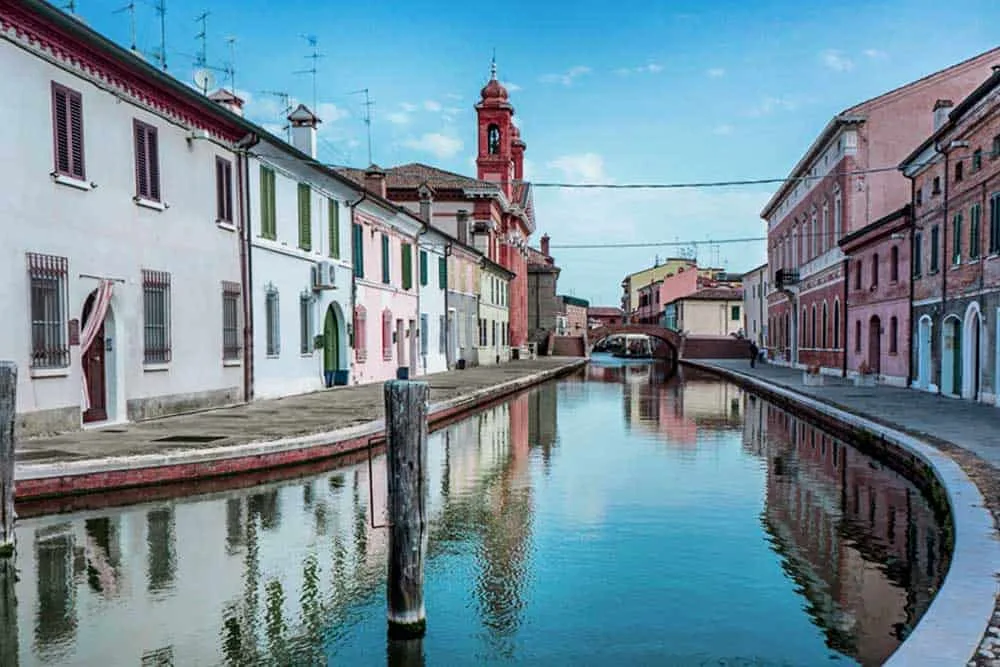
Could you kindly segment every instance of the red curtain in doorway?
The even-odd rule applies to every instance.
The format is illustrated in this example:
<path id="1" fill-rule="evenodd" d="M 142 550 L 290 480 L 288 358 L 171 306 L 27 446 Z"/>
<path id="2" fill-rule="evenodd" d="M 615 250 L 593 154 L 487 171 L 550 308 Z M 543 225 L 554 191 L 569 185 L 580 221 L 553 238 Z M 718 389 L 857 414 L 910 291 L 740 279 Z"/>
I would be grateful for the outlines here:
<path id="1" fill-rule="evenodd" d="M 92 345 L 100 328 L 103 323 L 112 298 L 113 286 L 113 280 L 101 280 L 88 320 L 81 334 L 81 359 L 85 355 Z M 91 399 L 85 373 L 82 377 L 84 408 L 88 410 L 91 406 Z"/>

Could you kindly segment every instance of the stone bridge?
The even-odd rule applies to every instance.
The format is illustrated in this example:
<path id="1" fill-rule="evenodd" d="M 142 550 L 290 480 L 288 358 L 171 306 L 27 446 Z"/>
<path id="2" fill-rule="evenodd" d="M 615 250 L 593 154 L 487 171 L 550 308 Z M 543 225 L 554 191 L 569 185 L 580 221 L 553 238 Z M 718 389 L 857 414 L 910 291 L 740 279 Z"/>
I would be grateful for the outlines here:
<path id="1" fill-rule="evenodd" d="M 643 334 L 659 340 L 666 344 L 674 360 L 679 359 L 683 340 L 678 332 L 652 324 L 627 324 L 623 325 L 613 325 L 601 327 L 588 331 L 589 349 L 598 342 L 613 335 L 630 334 Z"/>
<path id="2" fill-rule="evenodd" d="M 675 331 L 652 324 L 627 324 L 601 327 L 587 332 L 589 354 L 594 344 L 612 335 L 625 334 L 643 334 L 662 341 L 667 349 L 667 356 L 671 357 L 674 363 L 681 358 L 699 359 L 749 358 L 749 341 L 730 336 L 682 335 Z"/>

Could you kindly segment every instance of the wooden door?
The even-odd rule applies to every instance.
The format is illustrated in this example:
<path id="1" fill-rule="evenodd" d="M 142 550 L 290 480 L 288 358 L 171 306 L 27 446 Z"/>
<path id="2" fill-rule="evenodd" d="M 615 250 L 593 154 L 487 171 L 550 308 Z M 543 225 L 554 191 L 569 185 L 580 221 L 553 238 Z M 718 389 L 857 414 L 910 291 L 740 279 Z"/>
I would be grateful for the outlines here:
<path id="1" fill-rule="evenodd" d="M 83 422 L 103 421 L 107 419 L 105 369 L 105 329 L 102 323 L 89 350 L 84 354 L 82 362 L 90 397 L 91 407 L 83 413 Z"/>
<path id="2" fill-rule="evenodd" d="M 881 373 L 881 324 L 880 320 L 877 316 L 870 319 L 869 344 L 869 365 L 873 373 L 877 375 Z"/>

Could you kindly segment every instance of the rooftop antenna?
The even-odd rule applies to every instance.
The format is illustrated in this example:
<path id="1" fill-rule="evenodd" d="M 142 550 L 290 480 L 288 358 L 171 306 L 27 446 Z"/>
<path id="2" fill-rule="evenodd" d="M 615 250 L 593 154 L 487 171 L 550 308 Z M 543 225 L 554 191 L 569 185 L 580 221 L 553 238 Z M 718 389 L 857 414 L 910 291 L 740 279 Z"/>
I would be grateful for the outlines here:
<path id="1" fill-rule="evenodd" d="M 207 19 L 210 14 L 210 11 L 205 11 L 197 17 L 194 22 L 201 22 L 201 30 L 194 38 L 200 41 L 201 46 L 198 54 L 195 59 L 195 66 L 202 68 L 206 66 L 207 62 Z"/>
<path id="2" fill-rule="evenodd" d="M 371 120 L 372 122 L 371 108 L 376 103 L 370 99 L 369 88 L 351 92 L 351 94 L 364 94 L 365 100 L 363 104 L 365 108 L 364 120 L 366 127 L 367 133 L 368 165 L 373 164 L 372 133 Z"/>
<path id="3" fill-rule="evenodd" d="M 75 0 L 69 0 L 62 8 L 68 10 L 71 14 L 75 14 L 76 4 Z"/>
<path id="4" fill-rule="evenodd" d="M 317 86 L 318 59 L 325 57 L 318 52 L 318 39 L 313 35 L 302 35 L 312 49 L 312 53 L 304 57 L 312 60 L 312 65 L 310 69 L 302 70 L 294 72 L 296 74 L 312 74 L 313 102 L 312 110 L 315 114 L 318 105 Z"/>
<path id="5" fill-rule="evenodd" d="M 235 74 L 236 68 L 235 47 L 237 39 L 233 36 L 229 36 L 225 40 L 229 49 L 230 57 L 229 62 L 225 70 L 229 80 L 229 84 L 232 90 L 231 91 L 235 96 L 236 90 Z"/>
<path id="6" fill-rule="evenodd" d="M 155 9 L 159 17 L 160 27 L 160 46 L 158 55 L 160 62 L 161 69 L 165 71 L 168 69 L 167 63 L 166 30 L 166 0 L 156 0 Z"/>
<path id="7" fill-rule="evenodd" d="M 133 52 L 137 52 L 136 27 L 136 20 L 135 11 L 136 7 L 135 0 L 130 0 L 130 2 L 125 6 L 113 12 L 117 14 L 124 12 L 128 12 L 130 21 L 130 48 Z"/>
<path id="8" fill-rule="evenodd" d="M 290 143 L 291 141 L 291 129 L 290 124 L 287 123 L 287 116 L 291 111 L 291 105 L 290 96 L 287 92 L 281 91 L 262 91 L 262 94 L 269 95 L 278 98 L 282 104 L 282 109 L 281 114 L 286 123 L 283 127 L 283 129 L 286 133 L 286 141 Z"/>

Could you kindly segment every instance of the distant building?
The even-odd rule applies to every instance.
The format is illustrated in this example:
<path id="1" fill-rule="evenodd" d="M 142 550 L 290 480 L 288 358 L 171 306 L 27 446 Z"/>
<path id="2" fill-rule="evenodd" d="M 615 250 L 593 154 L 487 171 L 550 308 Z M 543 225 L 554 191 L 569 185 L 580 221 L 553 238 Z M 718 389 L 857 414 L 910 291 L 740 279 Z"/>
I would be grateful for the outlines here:
<path id="1" fill-rule="evenodd" d="M 560 270 L 549 253 L 549 235 L 544 235 L 541 239 L 540 250 L 528 248 L 528 341 L 538 343 L 541 350 L 550 333 L 556 330 L 558 317 L 562 316 L 562 301 L 557 295 L 557 284 Z"/>
<path id="2" fill-rule="evenodd" d="M 478 329 L 479 337 L 476 352 L 476 362 L 482 366 L 507 362 L 510 358 L 509 307 L 509 295 L 510 283 L 515 274 L 483 256 L 479 270 L 479 281 L 478 308 L 479 318 Z"/>
<path id="3" fill-rule="evenodd" d="M 694 293 L 677 299 L 669 304 L 664 316 L 664 326 L 689 335 L 724 336 L 738 333 L 742 327 L 743 288 L 716 287 L 701 289 Z"/>
<path id="4" fill-rule="evenodd" d="M 624 315 L 622 309 L 617 307 L 599 306 L 592 306 L 588 308 L 588 327 L 592 329 L 607 326 L 621 325 L 624 320 Z"/>
<path id="5" fill-rule="evenodd" d="M 585 333 L 587 329 L 589 301 L 571 296 L 564 295 L 560 297 L 563 303 L 563 313 L 566 317 L 567 325 L 567 331 L 566 335 L 576 336 Z"/>
<path id="6" fill-rule="evenodd" d="M 761 348 L 767 348 L 767 308 L 766 296 L 768 289 L 768 265 L 764 264 L 742 275 L 744 301 L 743 308 L 744 316 L 743 329 L 747 338 L 755 343 Z"/>
<path id="7" fill-rule="evenodd" d="M 670 274 L 676 273 L 679 268 L 695 265 L 694 259 L 683 258 L 667 258 L 662 264 L 658 262 L 652 267 L 625 276 L 621 284 L 622 290 L 621 305 L 626 322 L 631 322 L 636 315 L 636 311 L 639 307 L 639 292 L 642 287 L 646 287 Z"/>

